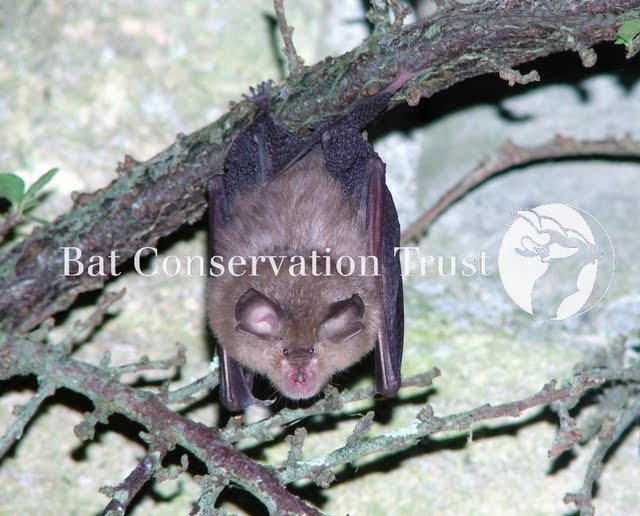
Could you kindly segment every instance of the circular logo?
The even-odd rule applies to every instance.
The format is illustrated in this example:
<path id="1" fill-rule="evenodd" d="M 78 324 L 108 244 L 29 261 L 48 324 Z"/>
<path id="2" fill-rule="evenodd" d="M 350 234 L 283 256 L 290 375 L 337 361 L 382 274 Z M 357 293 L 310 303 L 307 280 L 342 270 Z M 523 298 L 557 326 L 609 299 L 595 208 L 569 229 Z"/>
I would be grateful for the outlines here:
<path id="1" fill-rule="evenodd" d="M 520 308 L 539 319 L 563 320 L 587 312 L 601 300 L 612 281 L 615 265 L 615 257 L 610 237 L 595 217 L 583 210 L 563 204 L 546 204 L 530 209 L 516 212 L 517 217 L 504 236 L 499 251 L 499 273 L 506 292 Z"/>

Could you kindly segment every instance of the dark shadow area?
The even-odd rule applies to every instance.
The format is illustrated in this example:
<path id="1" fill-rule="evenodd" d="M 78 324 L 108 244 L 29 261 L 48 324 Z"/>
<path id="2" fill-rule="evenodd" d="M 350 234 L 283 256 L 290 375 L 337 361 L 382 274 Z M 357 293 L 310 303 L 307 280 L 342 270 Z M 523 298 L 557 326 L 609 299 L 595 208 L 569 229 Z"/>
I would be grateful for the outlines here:
<path id="1" fill-rule="evenodd" d="M 470 107 L 480 105 L 494 105 L 504 120 L 516 122 L 529 120 L 529 117 L 515 115 L 502 105 L 505 101 L 521 94 L 552 85 L 571 85 L 585 104 L 590 101 L 588 92 L 580 83 L 585 80 L 601 74 L 613 74 L 628 93 L 640 79 L 640 67 L 634 66 L 625 58 L 623 46 L 610 43 L 604 43 L 593 47 L 599 56 L 595 66 L 588 68 L 583 67 L 577 53 L 568 51 L 556 54 L 515 67 L 524 74 L 532 70 L 538 70 L 542 81 L 528 84 L 510 86 L 496 74 L 484 75 L 461 82 L 428 98 L 423 98 L 417 108 L 402 104 L 380 117 L 367 128 L 370 141 L 390 132 L 398 131 L 407 133 L 413 130 Z"/>
<path id="2" fill-rule="evenodd" d="M 83 308 L 96 307 L 98 302 L 104 291 L 101 289 L 97 289 L 80 293 L 72 305 L 68 308 L 60 312 L 56 313 L 54 317 L 57 325 L 61 325 L 76 318 L 78 314 L 74 314 L 74 311 Z M 95 328 L 94 333 L 99 331 L 103 327 L 111 320 L 118 315 L 106 313 L 104 316 L 103 321 Z"/>
<path id="3" fill-rule="evenodd" d="M 0 215 L 4 215 L 4 214 L 8 213 L 11 208 L 11 204 L 10 201 L 3 197 L 0 197 Z"/>
<path id="4" fill-rule="evenodd" d="M 250 493 L 234 486 L 228 486 L 221 494 L 218 499 L 216 506 L 220 506 L 225 503 L 231 503 L 240 509 L 244 514 L 248 514 L 254 516 L 267 516 L 269 513 L 265 506 L 256 498 Z"/>

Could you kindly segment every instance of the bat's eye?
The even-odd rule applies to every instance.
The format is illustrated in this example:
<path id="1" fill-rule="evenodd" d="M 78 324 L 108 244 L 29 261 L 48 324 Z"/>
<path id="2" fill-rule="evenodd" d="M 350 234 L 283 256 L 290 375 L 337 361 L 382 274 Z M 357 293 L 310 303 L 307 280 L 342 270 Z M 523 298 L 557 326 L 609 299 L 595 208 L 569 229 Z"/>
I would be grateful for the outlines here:
<path id="1" fill-rule="evenodd" d="M 283 355 L 286 356 L 290 355 L 289 354 L 289 350 L 288 349 L 284 349 L 283 351 Z"/>
<path id="2" fill-rule="evenodd" d="M 315 350 L 312 346 L 311 348 L 308 349 L 308 353 L 311 355 L 314 354 Z"/>

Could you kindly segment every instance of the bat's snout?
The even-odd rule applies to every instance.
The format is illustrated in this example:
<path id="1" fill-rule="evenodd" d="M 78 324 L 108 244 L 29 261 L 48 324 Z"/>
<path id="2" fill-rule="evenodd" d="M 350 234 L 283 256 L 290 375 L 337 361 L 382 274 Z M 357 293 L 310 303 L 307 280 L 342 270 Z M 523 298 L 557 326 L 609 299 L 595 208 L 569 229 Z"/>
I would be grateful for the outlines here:
<path id="1" fill-rule="evenodd" d="M 318 374 L 316 360 L 311 358 L 313 353 L 308 349 L 290 349 L 287 357 L 282 362 L 282 373 L 280 389 L 286 396 L 292 399 L 305 399 L 316 395 L 324 383 L 323 379 Z M 289 359 L 293 355 L 296 359 Z"/>
<path id="2" fill-rule="evenodd" d="M 315 351 L 313 347 L 307 348 L 287 348 L 283 349 L 283 354 L 289 362 L 293 364 L 298 363 L 302 363 L 308 361 L 313 355 Z"/>

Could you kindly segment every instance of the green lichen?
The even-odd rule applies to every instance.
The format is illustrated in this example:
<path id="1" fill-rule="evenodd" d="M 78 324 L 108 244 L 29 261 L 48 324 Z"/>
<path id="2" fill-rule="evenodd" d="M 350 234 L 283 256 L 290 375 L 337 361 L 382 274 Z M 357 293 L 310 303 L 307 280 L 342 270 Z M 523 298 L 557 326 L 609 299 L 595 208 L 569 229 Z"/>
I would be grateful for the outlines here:
<path id="1" fill-rule="evenodd" d="M 635 54 L 637 51 L 636 45 L 640 42 L 640 18 L 633 18 L 623 23 L 619 28 L 615 42 L 617 44 L 623 44 L 631 55 Z"/>

